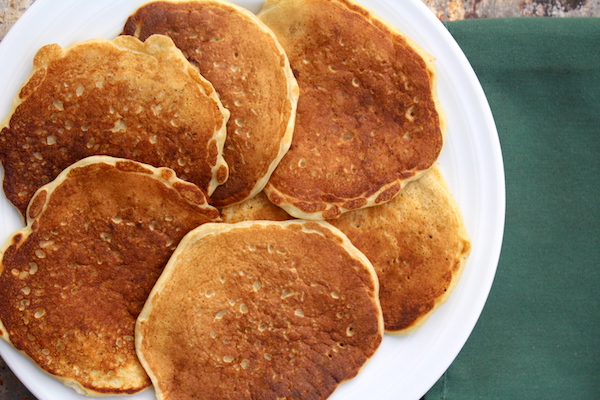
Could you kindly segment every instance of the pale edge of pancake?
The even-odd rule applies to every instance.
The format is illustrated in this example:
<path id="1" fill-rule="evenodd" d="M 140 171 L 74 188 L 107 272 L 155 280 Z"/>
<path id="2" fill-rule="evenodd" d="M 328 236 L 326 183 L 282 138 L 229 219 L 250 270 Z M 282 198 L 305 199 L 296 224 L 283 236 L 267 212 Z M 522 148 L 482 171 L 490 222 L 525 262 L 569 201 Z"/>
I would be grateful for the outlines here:
<path id="1" fill-rule="evenodd" d="M 263 190 L 273 172 L 290 147 L 292 142 L 298 100 L 300 90 L 292 70 L 286 53 L 273 31 L 254 14 L 245 8 L 233 3 L 222 0 L 152 0 L 142 5 L 138 9 L 153 3 L 204 3 L 228 7 L 250 20 L 267 35 L 271 37 L 284 61 L 282 68 L 286 77 L 288 98 L 290 109 L 290 115 L 284 135 L 280 145 L 279 153 L 272 161 L 265 175 L 256 182 L 248 197 L 228 205 L 238 204 L 256 195 Z"/>
<path id="2" fill-rule="evenodd" d="M 349 0 L 331 0 L 332 2 L 337 3 L 353 12 L 359 12 L 355 9 L 361 10 L 366 19 L 377 29 L 387 30 L 392 34 L 396 35 L 407 42 L 408 44 L 425 62 L 430 79 L 432 98 L 438 115 L 441 134 L 443 143 L 444 143 L 446 138 L 447 122 L 444 111 L 439 100 L 437 90 L 437 70 L 435 64 L 435 58 L 399 29 L 369 9 L 362 5 Z M 271 198 L 271 193 L 275 193 L 282 198 L 289 199 L 277 205 L 282 208 L 289 214 L 297 218 L 309 220 L 321 220 L 325 219 L 322 215 L 324 211 L 319 211 L 311 213 L 304 212 L 293 205 L 294 200 L 302 200 L 282 193 L 267 183 L 265 190 L 268 197 Z M 362 208 L 371 207 L 382 203 L 376 203 L 375 201 L 379 195 L 398 183 L 397 180 L 385 185 L 378 191 L 372 195 L 365 198 L 367 202 Z M 258 14 L 258 18 L 262 18 L 281 3 L 284 3 L 291 0 L 266 0 L 261 10 Z M 414 176 L 400 182 L 400 191 L 409 182 L 419 179 L 427 170 L 416 171 Z M 328 205 L 329 210 L 333 206 L 337 206 L 343 212 L 352 211 L 344 208 L 334 203 L 322 202 Z"/>
<path id="3" fill-rule="evenodd" d="M 67 179 L 69 172 L 73 169 L 82 167 L 93 164 L 102 163 L 114 166 L 118 168 L 117 164 L 122 162 L 129 163 L 133 163 L 143 167 L 147 171 L 136 170 L 135 172 L 126 170 L 131 173 L 137 173 L 147 175 L 153 177 L 174 190 L 179 191 L 173 184 L 193 185 L 176 177 L 175 173 L 171 169 L 163 167 L 157 168 L 138 162 L 125 159 L 99 155 L 85 158 L 73 164 L 61 172 L 57 178 L 39 189 L 32 198 L 32 203 L 42 191 L 46 191 L 45 198 L 49 200 L 53 191 L 58 187 Z M 67 378 L 52 374 L 45 370 L 38 367 L 38 369 L 69 387 L 73 389 L 78 393 L 90 397 L 113 396 L 118 396 L 124 394 L 109 394 L 101 392 L 97 392 L 84 387 L 75 379 Z M 14 233 L 7 239 L 0 249 L 0 276 L 4 271 L 4 265 L 2 261 L 6 251 L 13 243 L 13 238 L 17 235 L 22 235 L 22 242 L 24 242 L 33 231 L 31 226 L 38 218 L 30 218 L 28 208 L 27 217 L 27 225 Z M 8 343 L 12 345 L 7 329 L 0 319 L 0 337 Z M 196 187 L 204 199 L 203 203 L 191 200 L 188 196 L 183 196 L 191 203 L 193 203 L 202 208 L 214 208 L 207 203 L 203 193 Z M 46 208 L 47 201 L 45 201 L 43 206 L 37 214 L 38 216 L 43 213 Z M 26 356 L 37 366 L 35 362 L 27 353 L 16 349 L 22 354 Z"/>
<path id="4" fill-rule="evenodd" d="M 423 326 L 432 315 L 436 312 L 439 307 L 447 301 L 450 297 L 461 278 L 466 263 L 472 249 L 472 243 L 466 228 L 460 207 L 451 192 L 441 171 L 437 162 L 430 171 L 435 179 L 437 185 L 445 194 L 449 208 L 451 208 L 456 217 L 459 228 L 459 241 L 462 245 L 458 251 L 459 269 L 452 275 L 452 279 L 443 295 L 437 299 L 433 308 L 427 313 L 422 315 L 409 327 L 405 329 L 397 331 L 386 330 L 386 334 L 397 336 L 402 336 L 410 334 L 416 331 Z"/>
<path id="5" fill-rule="evenodd" d="M 300 225 L 317 223 L 324 229 L 328 230 L 341 239 L 343 247 L 351 257 L 357 260 L 368 269 L 374 288 L 373 300 L 379 310 L 381 310 L 379 299 L 379 283 L 376 272 L 370 260 L 352 244 L 345 234 L 337 228 L 324 221 L 300 221 L 296 220 L 282 221 L 254 221 L 250 220 L 232 224 L 226 223 L 206 223 L 191 231 L 182 239 L 166 265 L 162 273 L 151 291 L 145 304 L 136 321 L 135 336 L 135 346 L 138 359 L 153 383 L 158 400 L 167 399 L 158 386 L 158 381 L 141 350 L 143 337 L 140 333 L 142 325 L 147 323 L 153 307 L 153 299 L 159 295 L 168 283 L 175 269 L 180 255 L 186 251 L 187 247 L 191 246 L 197 241 L 208 235 L 213 235 L 239 228 L 243 228 L 255 225 L 279 225 L 283 227 L 293 224 Z M 384 323 L 381 311 L 377 314 L 378 326 L 378 331 L 384 333 Z M 303 226 L 303 232 L 315 233 L 325 236 L 323 232 Z M 370 358 L 358 370 L 362 370 Z"/>
<path id="6" fill-rule="evenodd" d="M 154 35 L 143 42 L 132 36 L 119 36 L 112 40 L 99 38 L 73 42 L 68 46 L 63 48 L 57 44 L 49 44 L 40 48 L 33 59 L 33 68 L 29 76 L 21 86 L 13 101 L 9 112 L 0 125 L 0 130 L 9 126 L 10 120 L 16 109 L 26 99 L 21 97 L 23 88 L 27 85 L 38 70 L 46 68 L 51 61 L 64 57 L 73 47 L 94 43 L 109 43 L 121 50 L 126 50 L 143 53 L 155 57 L 160 56 L 172 69 L 176 66 L 184 73 L 190 76 L 207 96 L 215 103 L 223 116 L 223 121 L 221 126 L 213 136 L 218 148 L 217 162 L 212 168 L 212 177 L 210 181 L 207 194 L 210 196 L 218 186 L 225 182 L 217 182 L 217 171 L 224 167 L 228 172 L 228 167 L 223 157 L 223 150 L 226 137 L 226 125 L 230 116 L 230 112 L 222 104 L 212 84 L 201 75 L 198 71 L 186 58 L 169 37 L 162 35 Z"/>

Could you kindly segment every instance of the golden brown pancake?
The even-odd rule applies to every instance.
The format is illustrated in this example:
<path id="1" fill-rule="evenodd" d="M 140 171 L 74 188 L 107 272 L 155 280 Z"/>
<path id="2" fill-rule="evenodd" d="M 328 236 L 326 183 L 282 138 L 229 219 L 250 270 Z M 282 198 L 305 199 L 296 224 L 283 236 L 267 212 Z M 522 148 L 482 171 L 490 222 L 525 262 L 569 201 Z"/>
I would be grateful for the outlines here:
<path id="1" fill-rule="evenodd" d="M 212 194 L 210 201 L 213 205 L 221 207 L 242 201 L 260 192 L 267 182 L 272 172 L 290 146 L 298 97 L 298 87 L 289 65 L 286 54 L 269 28 L 247 10 L 229 2 L 217 0 L 152 1 L 138 9 L 127 21 L 123 33 L 136 36 L 142 40 L 153 34 L 169 35 L 186 56 L 215 87 L 223 104 L 232 113 L 227 128 L 227 138 L 224 151 L 224 157 L 230 168 L 229 180 Z"/>
<path id="2" fill-rule="evenodd" d="M 345 233 L 356 247 L 370 259 L 378 275 L 380 286 L 379 294 L 387 334 L 408 334 L 418 329 L 449 296 L 459 280 L 471 246 L 461 213 L 447 186 L 439 167 L 435 165 L 418 180 L 410 183 L 391 201 L 379 206 L 348 212 L 330 222 Z M 265 194 L 261 194 L 241 204 L 223 208 L 222 213 L 224 222 L 236 222 L 244 220 L 260 219 L 281 221 L 292 218 L 269 201 Z"/>
<path id="3" fill-rule="evenodd" d="M 458 206 L 451 194 L 437 164 L 420 179 L 409 184 L 391 201 L 382 205 L 345 214 L 331 222 L 346 234 L 350 239 L 373 263 L 380 281 L 380 299 L 384 315 L 386 334 L 407 334 L 417 330 L 450 295 L 459 280 L 471 248 L 471 244 Z"/>
<path id="4" fill-rule="evenodd" d="M 4 187 L 7 198 L 24 214 L 29 201 L 38 188 L 54 179 L 62 170 L 76 161 L 94 154 L 102 154 L 137 160 L 158 167 L 170 167 L 182 178 L 193 182 L 209 194 L 227 178 L 227 167 L 222 157 L 228 111 L 222 107 L 213 88 L 185 58 L 168 37 L 157 35 L 143 43 L 132 37 L 119 37 L 113 40 L 97 39 L 75 43 L 65 49 L 53 43 L 40 49 L 34 59 L 33 72 L 15 99 L 11 113 L 4 120 L 0 134 L 0 159 L 5 170 Z"/>
<path id="5" fill-rule="evenodd" d="M 172 253 L 184 234 L 201 224 L 220 220 L 218 211 L 207 203 L 205 195 L 197 186 L 177 178 L 172 170 L 105 156 L 93 156 L 80 161 L 69 167 L 54 180 L 37 191 L 28 209 L 28 225 L 11 236 L 1 249 L 0 284 L 0 324 L 3 338 L 32 359 L 41 368 L 80 393 L 88 395 L 116 395 L 136 393 L 152 384 L 136 356 L 134 346 L 134 331 L 135 321 L 149 293 Z"/>
<path id="6" fill-rule="evenodd" d="M 436 96 L 435 83 L 435 69 L 432 58 L 395 28 L 355 3 L 345 0 L 267 0 L 259 16 L 275 33 L 286 52 L 300 88 L 300 94 L 292 146 L 277 167 L 265 189 L 270 199 L 295 217 L 309 219 L 331 219 L 346 211 L 383 203 L 393 198 L 408 181 L 415 179 L 435 162 L 442 148 L 445 124 Z"/>
<path id="7" fill-rule="evenodd" d="M 285 222 L 250 221 L 237 224 L 206 224 L 189 233 L 181 242 L 150 295 L 136 325 L 136 348 L 141 361 L 152 379 L 158 399 L 192 398 L 200 393 L 206 399 L 325 399 L 343 382 L 354 377 L 375 352 L 382 340 L 383 326 L 377 295 L 377 278 L 370 263 L 339 230 L 324 222 L 290 221 Z"/>

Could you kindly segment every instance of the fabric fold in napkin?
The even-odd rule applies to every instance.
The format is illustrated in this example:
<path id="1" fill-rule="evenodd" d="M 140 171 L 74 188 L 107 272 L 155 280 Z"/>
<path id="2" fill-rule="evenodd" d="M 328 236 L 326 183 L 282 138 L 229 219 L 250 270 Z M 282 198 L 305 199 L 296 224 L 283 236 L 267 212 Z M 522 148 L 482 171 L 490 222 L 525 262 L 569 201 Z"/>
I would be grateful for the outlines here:
<path id="1" fill-rule="evenodd" d="M 486 399 L 598 399 L 600 386 L 600 18 L 515 18 L 458 21 L 445 24 L 469 59 L 484 89 L 497 125 L 505 165 L 507 200 L 505 235 L 497 274 L 489 297 L 480 319 L 466 345 L 448 370 L 425 396 L 425 400 Z"/>

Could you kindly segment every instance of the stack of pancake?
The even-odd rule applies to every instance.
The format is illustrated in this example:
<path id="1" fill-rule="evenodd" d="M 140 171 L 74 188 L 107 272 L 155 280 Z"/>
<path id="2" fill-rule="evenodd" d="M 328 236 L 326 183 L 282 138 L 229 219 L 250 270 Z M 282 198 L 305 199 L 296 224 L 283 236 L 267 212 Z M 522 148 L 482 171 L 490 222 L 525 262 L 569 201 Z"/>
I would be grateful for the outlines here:
<path id="1" fill-rule="evenodd" d="M 326 399 L 340 383 L 355 377 L 377 350 L 384 333 L 396 335 L 415 332 L 448 297 L 459 279 L 471 247 L 460 212 L 436 163 L 444 143 L 445 119 L 436 96 L 434 59 L 401 32 L 358 4 L 348 0 L 267 0 L 258 16 L 224 0 L 158 0 L 142 5 L 127 21 L 119 37 L 43 47 L 36 53 L 32 75 L 23 85 L 0 129 L 0 151 L 6 196 L 22 214 L 27 226 L 12 235 L 0 251 L 0 335 L 51 375 L 85 395 L 135 394 L 153 384 L 158 398 L 239 398 Z"/>

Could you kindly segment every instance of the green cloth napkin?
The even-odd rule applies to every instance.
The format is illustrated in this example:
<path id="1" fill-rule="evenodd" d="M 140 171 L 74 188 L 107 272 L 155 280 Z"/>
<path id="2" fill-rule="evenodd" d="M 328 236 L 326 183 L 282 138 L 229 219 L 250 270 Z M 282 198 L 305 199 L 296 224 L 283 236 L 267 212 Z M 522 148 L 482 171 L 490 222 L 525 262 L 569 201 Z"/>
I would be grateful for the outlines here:
<path id="1" fill-rule="evenodd" d="M 425 396 L 425 400 L 484 399 L 600 399 L 600 18 L 508 18 L 449 22 L 445 25 L 463 50 L 476 72 L 488 99 L 497 125 L 505 165 L 507 200 L 505 235 L 497 274 L 489 297 L 480 319 L 465 346 L 449 369 Z"/>

